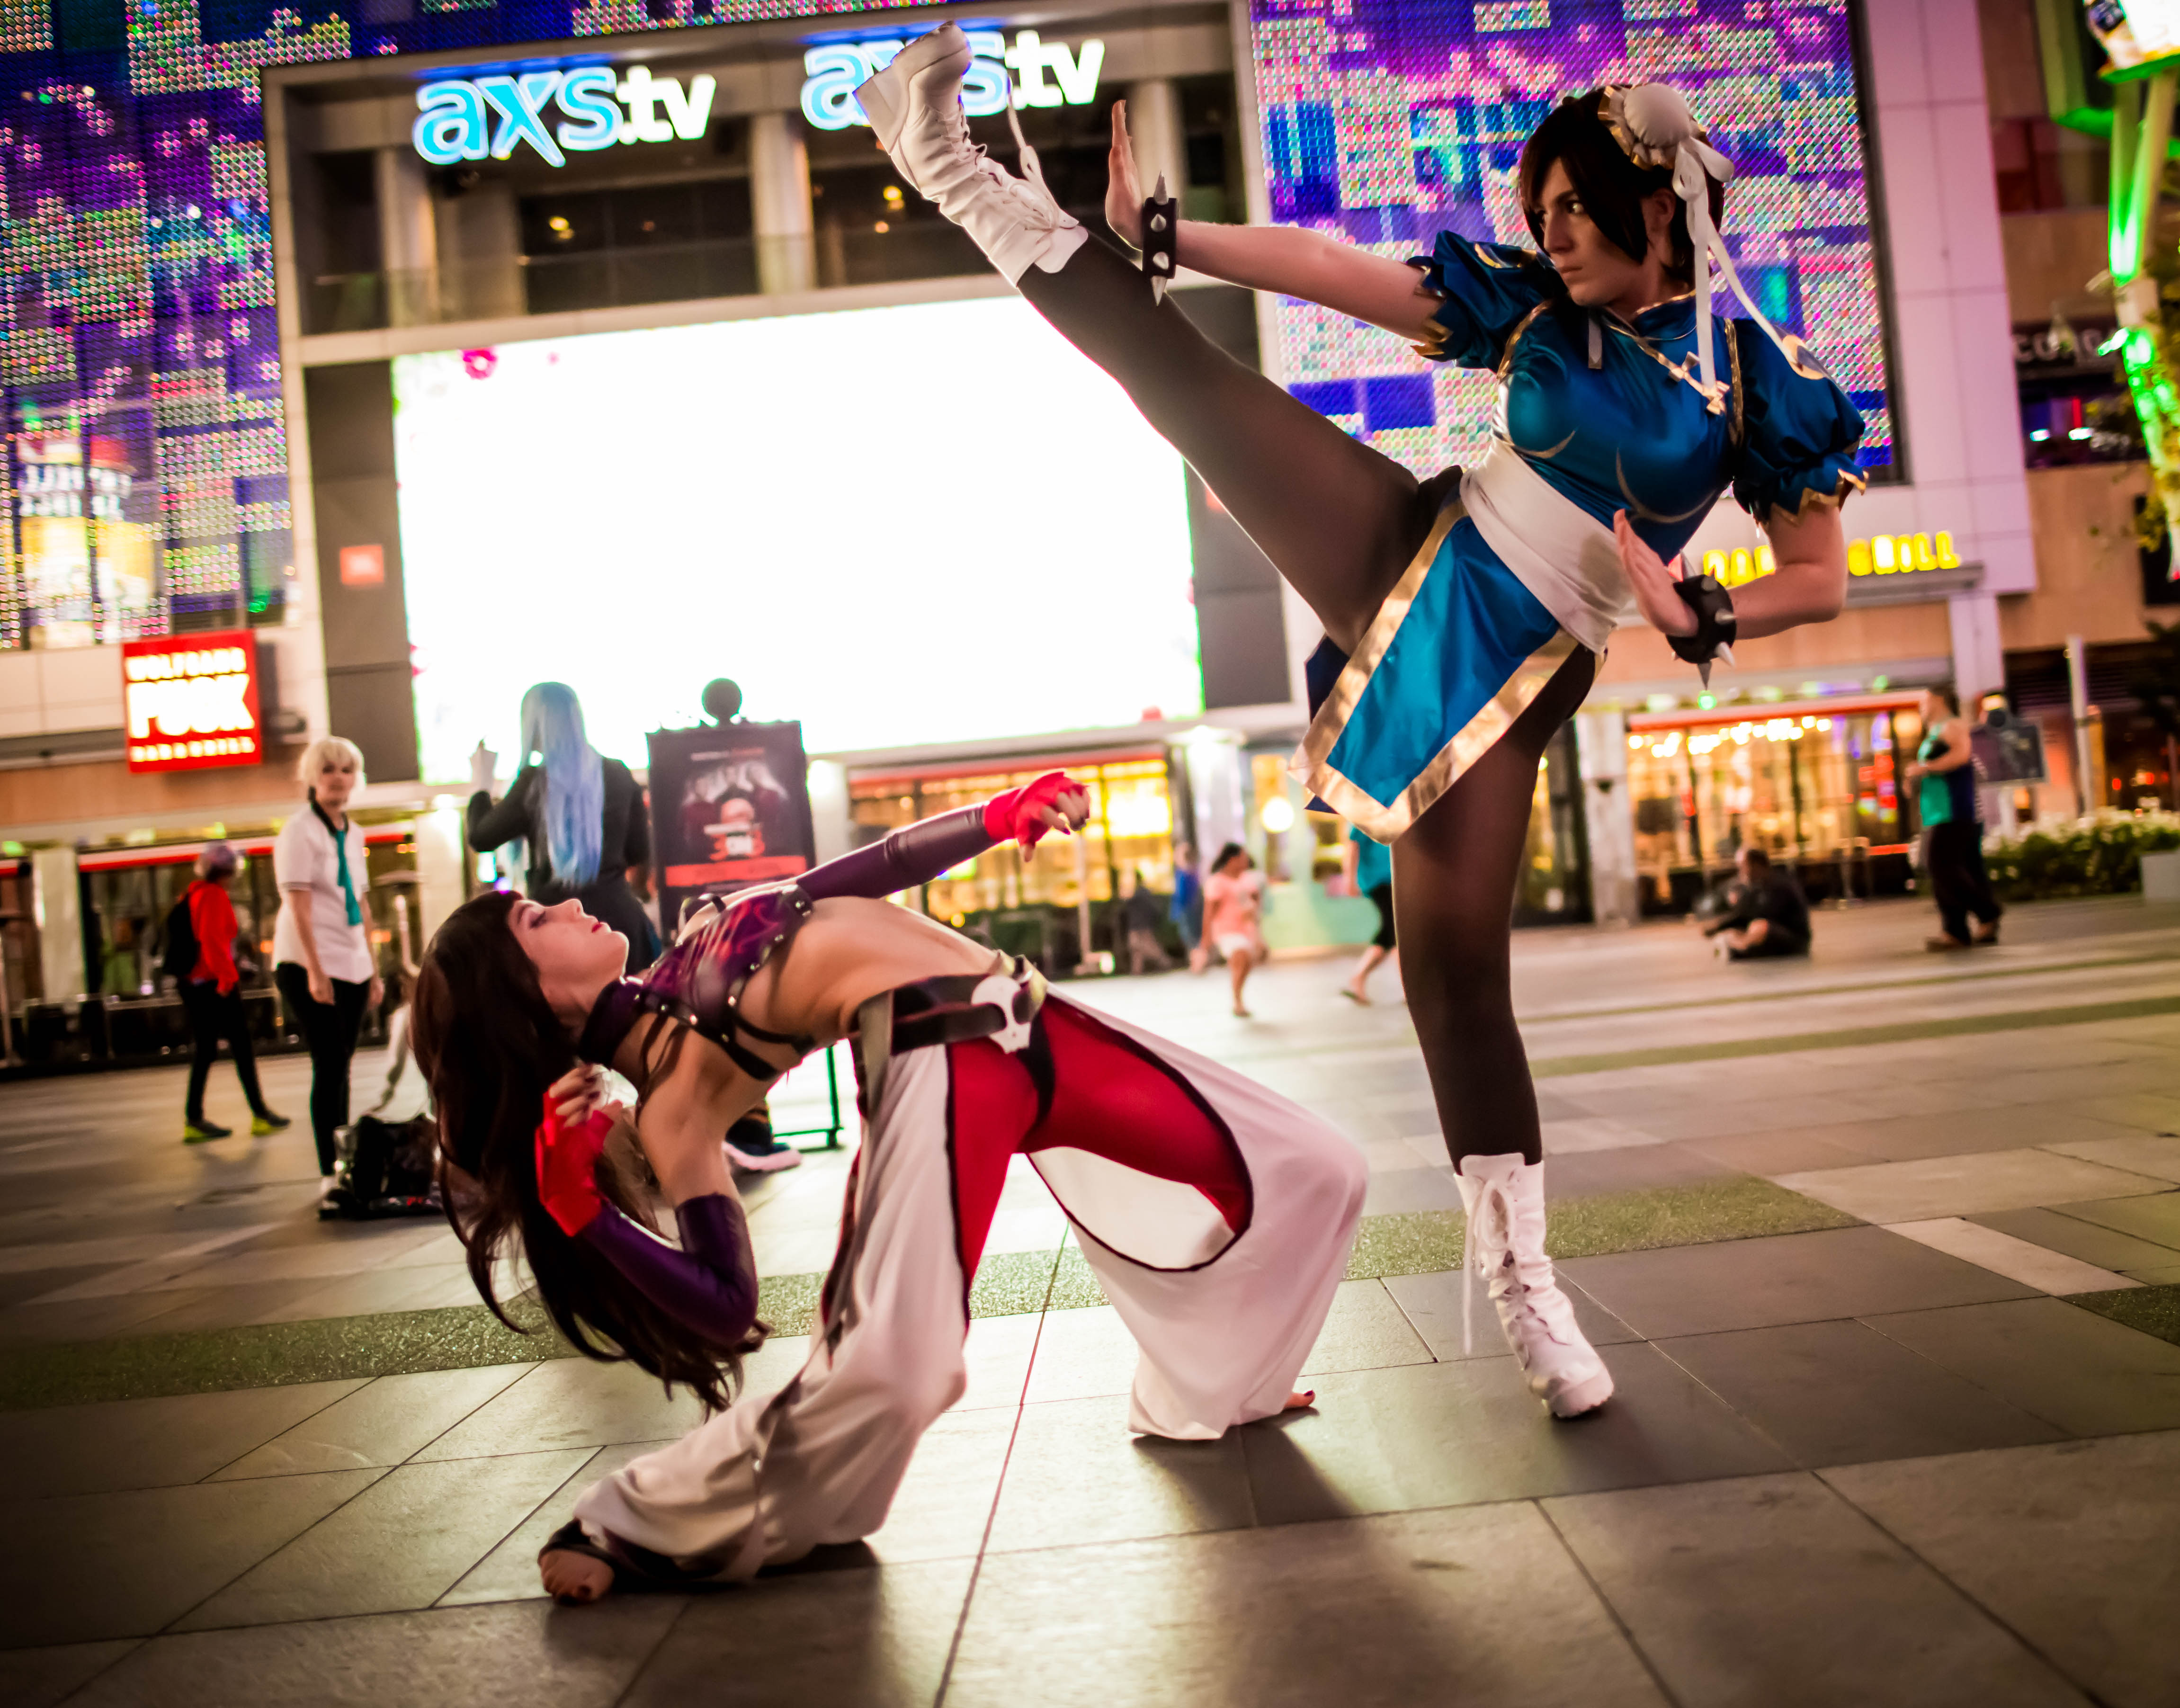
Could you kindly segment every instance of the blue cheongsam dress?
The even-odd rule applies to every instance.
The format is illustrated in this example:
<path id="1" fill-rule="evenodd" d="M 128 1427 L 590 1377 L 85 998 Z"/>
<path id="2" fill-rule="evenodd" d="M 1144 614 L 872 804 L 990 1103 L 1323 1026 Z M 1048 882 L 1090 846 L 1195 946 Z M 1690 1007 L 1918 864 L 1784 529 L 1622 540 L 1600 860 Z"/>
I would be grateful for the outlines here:
<path id="1" fill-rule="evenodd" d="M 1726 488 L 1760 522 L 1778 511 L 1798 519 L 1812 504 L 1835 504 L 1865 484 L 1854 463 L 1864 423 L 1842 392 L 1795 344 L 1790 355 L 1751 322 L 1714 317 L 1723 396 L 1707 398 L 1697 372 L 1693 295 L 1660 303 L 1629 320 L 1572 305 L 1547 260 L 1533 251 L 1443 234 L 1423 268 L 1424 289 L 1441 297 L 1423 355 L 1496 372 L 1495 456 L 1514 452 L 1553 490 L 1605 529 L 1624 509 L 1639 535 L 1668 561 L 1679 553 Z M 1313 720 L 1294 769 L 1326 802 L 1385 843 L 1396 840 L 1498 737 L 1580 643 L 1570 623 L 1601 650 L 1602 632 L 1567 609 L 1553 610 L 1492 548 L 1456 496 L 1350 658 L 1325 644 L 1310 666 Z"/>

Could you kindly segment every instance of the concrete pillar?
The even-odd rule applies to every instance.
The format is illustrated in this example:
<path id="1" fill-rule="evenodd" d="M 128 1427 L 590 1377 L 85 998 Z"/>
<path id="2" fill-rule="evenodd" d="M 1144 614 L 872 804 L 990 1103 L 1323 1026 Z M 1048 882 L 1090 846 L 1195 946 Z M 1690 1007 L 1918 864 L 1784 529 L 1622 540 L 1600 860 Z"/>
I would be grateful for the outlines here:
<path id="1" fill-rule="evenodd" d="M 460 807 L 449 806 L 419 814 L 415 822 L 418 881 L 416 892 L 419 945 L 427 944 L 448 916 L 467 898 L 463 867 L 466 856 Z"/>
<path id="2" fill-rule="evenodd" d="M 377 149 L 374 160 L 374 176 L 389 325 L 399 327 L 437 322 L 437 273 L 438 261 L 435 213 L 422 160 L 411 147 L 398 146 Z"/>
<path id="3" fill-rule="evenodd" d="M 805 292 L 816 288 L 812 209 L 806 147 L 793 114 L 775 112 L 753 114 L 749 122 L 751 201 L 760 291 L 768 295 Z"/>
<path id="4" fill-rule="evenodd" d="M 2100 803 L 2096 792 L 2098 785 L 2092 758 L 2086 676 L 2086 644 L 2084 636 L 2072 635 L 2067 637 L 2065 650 L 2067 664 L 2074 744 L 2075 787 L 2078 815 L 2085 816 Z"/>
<path id="5" fill-rule="evenodd" d="M 1989 592 L 1969 592 L 1948 599 L 1948 614 L 1952 641 L 1954 685 L 1965 713 L 1974 719 L 1974 708 L 1984 693 L 2003 691 L 2005 684 L 2004 657 L 1996 598 Z"/>
<path id="6" fill-rule="evenodd" d="M 33 910 L 38 933 L 43 994 L 47 1001 L 69 1001 L 85 994 L 89 989 L 85 962 L 81 901 L 76 853 L 72 847 L 36 849 L 32 855 L 35 883 Z"/>
<path id="7" fill-rule="evenodd" d="M 1141 184 L 1146 196 L 1151 195 L 1162 172 L 1170 196 L 1180 199 L 1186 185 L 1185 150 L 1177 91 L 1170 79 L 1148 79 L 1131 84 L 1126 91 L 1128 127 Z"/>
<path id="8" fill-rule="evenodd" d="M 1617 711 L 1600 710 L 1579 713 L 1575 724 L 1594 919 L 1599 924 L 1633 924 L 1640 915 L 1639 879 L 1634 837 L 1634 805 L 1627 786 L 1627 732 L 1625 717 Z"/>

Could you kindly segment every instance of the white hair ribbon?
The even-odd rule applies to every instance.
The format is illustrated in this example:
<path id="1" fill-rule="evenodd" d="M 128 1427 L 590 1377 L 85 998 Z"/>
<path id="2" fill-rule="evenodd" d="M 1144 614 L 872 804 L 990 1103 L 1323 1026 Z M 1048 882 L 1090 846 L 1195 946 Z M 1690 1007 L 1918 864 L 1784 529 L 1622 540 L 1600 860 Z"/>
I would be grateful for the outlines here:
<path id="1" fill-rule="evenodd" d="M 1715 410 L 1723 407 L 1714 358 L 1710 269 L 1714 262 L 1742 305 L 1798 371 L 1806 371 L 1799 341 L 1782 335 L 1752 300 L 1712 219 L 1708 184 L 1730 182 L 1736 174 L 1731 163 L 1709 143 L 1706 131 L 1697 123 L 1684 97 L 1670 85 L 1652 83 L 1630 86 L 1610 85 L 1604 92 L 1600 116 L 1625 152 L 1639 166 L 1671 169 L 1673 191 L 1683 201 L 1694 258 L 1697 356 L 1700 383 Z"/>

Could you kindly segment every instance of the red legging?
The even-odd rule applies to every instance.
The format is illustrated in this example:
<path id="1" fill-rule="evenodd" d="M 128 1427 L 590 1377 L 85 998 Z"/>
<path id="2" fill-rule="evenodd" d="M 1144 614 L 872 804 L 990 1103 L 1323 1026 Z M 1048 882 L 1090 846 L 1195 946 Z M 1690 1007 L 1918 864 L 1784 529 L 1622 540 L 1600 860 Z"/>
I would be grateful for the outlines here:
<path id="1" fill-rule="evenodd" d="M 1060 1146 L 1078 1149 L 1154 1177 L 1188 1185 L 1203 1193 L 1237 1234 L 1250 1220 L 1250 1194 L 1247 1174 L 1232 1138 L 1172 1072 L 1082 1011 L 1059 1000 L 1048 1000 L 1039 1015 L 1054 1075 L 1051 1106 L 1039 1121 L 1038 1088 L 1021 1055 L 1010 1055 L 988 1039 L 949 1046 L 954 1174 L 961 1262 L 965 1278 L 973 1277 L 1013 1156 Z"/>

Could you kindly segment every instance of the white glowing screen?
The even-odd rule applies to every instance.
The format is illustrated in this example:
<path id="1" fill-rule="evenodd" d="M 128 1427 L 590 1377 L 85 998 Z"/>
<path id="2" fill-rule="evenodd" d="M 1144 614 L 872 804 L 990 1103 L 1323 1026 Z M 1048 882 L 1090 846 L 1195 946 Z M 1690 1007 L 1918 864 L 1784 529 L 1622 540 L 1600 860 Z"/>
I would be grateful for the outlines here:
<path id="1" fill-rule="evenodd" d="M 469 750 L 482 738 L 514 769 L 518 702 L 531 682 L 559 679 L 576 689 L 597 747 L 641 767 L 648 730 L 696 723 L 703 685 L 721 675 L 742 685 L 746 717 L 801 719 L 812 752 L 884 747 L 1132 724 L 1151 708 L 1172 717 L 1202 709 L 1183 466 L 1119 389 L 1018 298 L 1009 297 L 574 337 L 394 360 L 402 554 L 423 773 L 435 783 L 465 778 Z"/>

